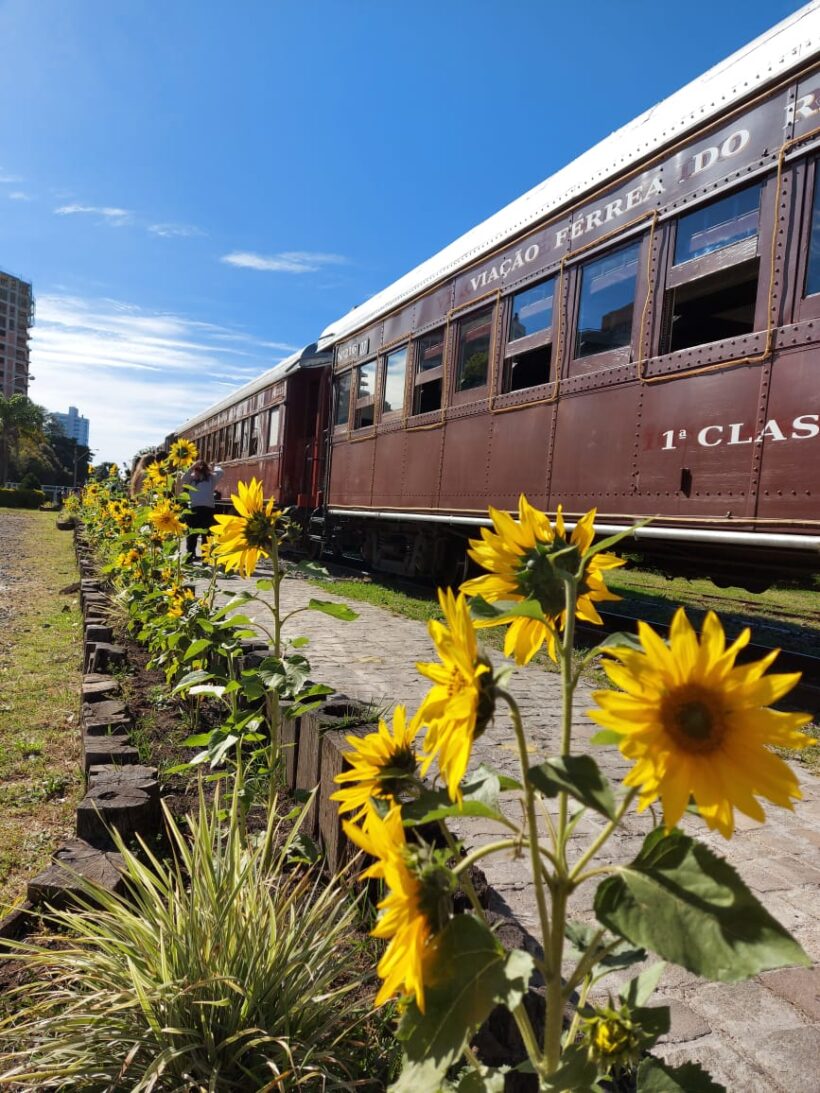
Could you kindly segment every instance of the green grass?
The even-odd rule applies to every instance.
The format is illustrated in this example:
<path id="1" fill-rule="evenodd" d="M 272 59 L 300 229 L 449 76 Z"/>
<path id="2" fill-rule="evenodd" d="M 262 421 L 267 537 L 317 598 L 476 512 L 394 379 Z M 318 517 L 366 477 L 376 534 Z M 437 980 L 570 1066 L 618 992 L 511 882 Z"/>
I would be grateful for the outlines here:
<path id="1" fill-rule="evenodd" d="M 5 509 L 0 514 L 0 542 L 5 547 L 4 576 L 9 586 L 5 594 L 12 618 L 0 629 L 0 894 L 0 914 L 23 894 L 28 878 L 46 866 L 50 855 L 62 839 L 73 835 L 75 802 L 81 795 L 79 712 L 79 692 L 81 680 L 81 627 L 77 595 L 60 595 L 60 590 L 78 580 L 71 533 L 56 531 L 55 514 Z"/>
<path id="2" fill-rule="evenodd" d="M 443 619 L 435 593 L 425 594 L 421 592 L 415 595 L 393 588 L 387 583 L 382 583 L 375 579 L 348 579 L 328 580 L 311 578 L 311 582 L 329 593 L 348 599 L 364 602 L 410 619 L 425 622 L 431 619 Z"/>

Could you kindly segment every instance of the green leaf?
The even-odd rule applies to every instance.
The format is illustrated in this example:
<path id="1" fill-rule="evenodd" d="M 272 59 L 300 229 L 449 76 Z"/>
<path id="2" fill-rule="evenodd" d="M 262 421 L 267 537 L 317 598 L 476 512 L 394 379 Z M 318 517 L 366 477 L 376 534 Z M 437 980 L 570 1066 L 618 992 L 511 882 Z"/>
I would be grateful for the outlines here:
<path id="1" fill-rule="evenodd" d="M 302 636 L 294 639 L 291 639 L 289 643 L 291 647 L 295 649 L 302 648 L 310 644 L 310 640 L 307 636 Z"/>
<path id="2" fill-rule="evenodd" d="M 260 591 L 272 591 L 274 587 L 274 582 L 268 578 L 261 578 L 256 581 L 256 588 Z"/>
<path id="3" fill-rule="evenodd" d="M 425 791 L 414 801 L 402 806 L 402 817 L 406 826 L 414 826 L 450 817 L 461 817 L 466 816 L 487 818 L 497 820 L 504 818 L 497 806 L 498 795 L 500 790 L 500 780 L 497 774 L 482 764 L 478 769 L 462 787 L 463 798 L 461 804 L 453 803 L 446 789 Z"/>
<path id="4" fill-rule="evenodd" d="M 626 538 L 632 536 L 636 530 L 642 528 L 652 521 L 653 517 L 649 517 L 638 521 L 633 525 L 602 540 L 597 543 L 587 552 L 585 556 L 587 560 L 596 554 L 610 549 Z"/>
<path id="5" fill-rule="evenodd" d="M 611 820 L 616 814 L 616 802 L 611 786 L 592 757 L 585 755 L 566 755 L 549 759 L 544 763 L 530 768 L 527 773 L 528 781 L 544 795 L 551 798 L 557 796 L 560 791 L 565 791 L 585 806 L 593 809 Z"/>
<path id="6" fill-rule="evenodd" d="M 631 980 L 620 992 L 620 998 L 632 1008 L 644 1006 L 655 990 L 666 966 L 665 961 L 655 963 Z"/>
<path id="7" fill-rule="evenodd" d="M 187 692 L 191 695 L 205 695 L 216 698 L 221 698 L 225 691 L 225 687 L 221 685 L 209 684 L 199 684 L 189 688 Z"/>
<path id="8" fill-rule="evenodd" d="M 213 674 L 204 670 L 197 670 L 186 674 L 176 685 L 171 694 L 178 694 L 195 684 L 204 682 L 213 678 Z"/>
<path id="9" fill-rule="evenodd" d="M 303 560 L 295 567 L 296 571 L 300 572 L 310 577 L 317 578 L 328 578 L 330 575 L 328 570 L 318 562 Z"/>
<path id="10" fill-rule="evenodd" d="M 589 744 L 596 745 L 618 746 L 623 736 L 614 730 L 604 729 L 598 729 L 590 739 Z"/>
<path id="11" fill-rule="evenodd" d="M 189 736 L 182 742 L 182 746 L 187 747 L 202 747 L 207 746 L 210 741 L 211 736 L 210 732 L 204 732 Z"/>
<path id="12" fill-rule="evenodd" d="M 587 655 L 590 659 L 597 654 L 606 652 L 618 648 L 626 648 L 633 651 L 644 652 L 643 647 L 639 639 L 636 634 L 630 632 L 618 631 L 609 635 Z"/>
<path id="13" fill-rule="evenodd" d="M 205 650 L 211 647 L 211 641 L 205 638 L 201 638 L 191 643 L 182 659 L 185 661 L 191 660 Z"/>
<path id="14" fill-rule="evenodd" d="M 521 617 L 543 621 L 545 617 L 541 606 L 535 599 L 526 599 L 522 601 L 497 601 L 491 604 L 479 595 L 470 600 L 470 612 L 472 617 L 478 621 L 487 621 L 491 619 L 499 622 Z"/>
<path id="15" fill-rule="evenodd" d="M 690 1062 L 677 1067 L 673 1067 L 654 1057 L 647 1057 L 641 1063 L 637 1072 L 637 1093 L 726 1093 L 725 1087 L 713 1081 L 711 1077 L 698 1063 Z"/>
<path id="16" fill-rule="evenodd" d="M 211 616 L 212 621 L 216 621 L 224 618 L 224 617 L 250 601 L 253 597 L 249 593 L 243 592 L 234 596 L 229 600 Z"/>
<path id="17" fill-rule="evenodd" d="M 599 886 L 595 898 L 595 912 L 599 921 L 616 933 L 705 978 L 721 981 L 739 981 L 770 969 L 796 964 L 808 965 L 811 961 L 796 940 L 769 914 L 727 862 L 677 829 L 666 835 L 662 827 L 649 834 L 635 860 Z"/>
<path id="18" fill-rule="evenodd" d="M 563 1052 L 558 1070 L 548 1077 L 543 1078 L 540 1088 L 551 1093 L 593 1093 L 600 1088 L 596 1083 L 598 1073 L 596 1065 L 588 1059 L 586 1050 L 578 1046 L 571 1046 Z"/>
<path id="19" fill-rule="evenodd" d="M 321 612 L 342 621 L 351 621 L 357 619 L 359 614 L 346 605 L 329 601 L 320 600 L 312 598 L 307 605 L 306 609 Z"/>
<path id="20" fill-rule="evenodd" d="M 509 1068 L 500 1069 L 483 1067 L 481 1074 L 474 1070 L 468 1070 L 460 1080 L 455 1088 L 456 1093 L 504 1093 L 505 1085 L 505 1074 L 509 1072 Z"/>
<path id="21" fill-rule="evenodd" d="M 534 967 L 531 955 L 516 949 L 507 954 L 487 926 L 469 915 L 460 915 L 450 921 L 440 936 L 434 981 L 425 986 L 425 1014 L 419 1011 L 414 1001 L 406 1008 L 396 1036 L 403 1042 L 406 1059 L 400 1078 L 391 1088 L 396 1093 L 417 1093 L 438 1088 L 448 1068 L 458 1059 L 471 1032 L 483 1023 L 496 1004 L 503 1004 L 512 1009 L 520 1002 L 525 992 Z"/>

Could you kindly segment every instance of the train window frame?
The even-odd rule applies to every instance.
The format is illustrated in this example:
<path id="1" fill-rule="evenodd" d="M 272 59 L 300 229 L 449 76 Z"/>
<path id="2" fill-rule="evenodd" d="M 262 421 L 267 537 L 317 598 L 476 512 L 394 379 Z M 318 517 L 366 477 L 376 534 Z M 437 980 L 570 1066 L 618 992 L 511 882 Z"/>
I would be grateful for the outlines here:
<path id="1" fill-rule="evenodd" d="M 378 358 L 373 358 L 355 366 L 353 370 L 354 376 L 352 427 L 353 431 L 360 431 L 374 428 L 376 424 L 376 415 L 377 395 L 379 379 L 379 363 Z M 373 381 L 372 390 L 364 395 L 359 395 L 362 372 L 366 369 L 372 369 Z M 371 420 L 361 423 L 360 419 L 368 410 L 371 411 Z"/>
<path id="2" fill-rule="evenodd" d="M 452 362 L 450 386 L 450 398 L 452 406 L 480 401 L 487 397 L 494 371 L 496 344 L 498 305 L 498 299 L 489 304 L 485 301 L 473 308 L 458 315 L 455 321 L 455 332 L 452 344 Z M 483 383 L 465 387 L 459 387 L 461 367 L 460 357 L 461 353 L 462 335 L 467 325 L 482 319 L 485 312 L 489 322 L 489 339 L 486 370 Z"/>
<path id="3" fill-rule="evenodd" d="M 799 287 L 795 293 L 794 310 L 794 321 L 802 321 L 820 318 L 820 290 L 813 293 L 806 293 L 812 238 L 813 208 L 816 197 L 820 202 L 820 154 L 801 162 L 804 178 L 804 191 L 801 205 L 799 231 L 794 233 L 798 257 L 798 264 L 795 281 Z"/>
<path id="4" fill-rule="evenodd" d="M 268 414 L 267 427 L 267 451 L 275 451 L 279 449 L 281 445 L 282 413 L 282 404 L 278 403 L 270 407 Z M 274 439 L 274 419 L 276 422 L 276 431 Z"/>
<path id="5" fill-rule="evenodd" d="M 335 373 L 333 377 L 333 419 L 332 428 L 334 433 L 345 431 L 349 428 L 351 419 L 351 408 L 353 389 L 353 378 L 354 368 L 349 368 L 344 371 Z M 337 411 L 340 407 L 339 390 L 344 380 L 348 383 L 346 398 L 346 412 L 342 420 L 337 420 Z"/>
<path id="6" fill-rule="evenodd" d="M 556 317 L 556 296 L 559 280 L 558 274 L 555 273 L 521 287 L 504 298 L 503 322 L 508 336 L 504 347 L 500 381 L 500 394 L 515 394 L 540 387 L 553 381 L 556 361 L 552 357 L 553 333 Z M 537 331 L 515 338 L 510 337 L 514 315 L 515 300 L 535 289 L 546 285 L 552 285 L 552 299 L 550 320 L 547 326 Z M 514 370 L 518 359 L 522 356 L 530 356 L 548 347 L 550 351 L 546 377 L 533 384 L 513 386 Z"/>
<path id="7" fill-rule="evenodd" d="M 247 419 L 248 423 L 247 432 L 247 444 L 248 456 L 251 457 L 261 454 L 259 445 L 260 437 L 260 431 L 259 427 L 261 414 L 254 414 Z"/>
<path id="8" fill-rule="evenodd" d="M 572 285 L 572 321 L 567 342 L 570 376 L 605 370 L 630 363 L 633 358 L 640 321 L 640 310 L 639 302 L 646 285 L 646 261 L 648 236 L 645 231 L 638 235 L 631 236 L 585 254 L 571 267 Z M 637 261 L 629 338 L 626 344 L 602 349 L 598 353 L 577 354 L 580 335 L 580 322 L 584 283 L 584 272 L 594 264 L 633 247 L 637 247 Z M 557 361 L 553 369 L 553 375 L 559 366 Z"/>
<path id="9" fill-rule="evenodd" d="M 410 342 L 403 342 L 387 349 L 380 358 L 380 365 L 378 371 L 378 384 L 379 420 L 386 422 L 399 420 L 404 416 L 407 403 L 407 387 L 408 365 L 410 357 Z M 391 358 L 397 357 L 404 353 L 403 373 L 401 391 L 402 402 L 398 408 L 385 409 L 387 390 L 387 381 Z"/>
<path id="10" fill-rule="evenodd" d="M 444 384 L 448 329 L 446 324 L 418 333 L 411 344 L 412 387 L 410 411 L 410 416 L 416 417 L 441 411 L 444 397 Z M 421 343 L 425 340 L 431 341 L 440 334 L 441 354 L 441 363 L 431 368 L 422 368 Z M 421 409 L 421 401 L 425 393 L 424 388 L 438 383 L 438 406 Z"/>
<path id="11" fill-rule="evenodd" d="M 656 285 L 657 311 L 657 352 L 661 357 L 700 350 L 704 347 L 751 336 L 759 332 L 761 320 L 759 309 L 761 258 L 766 212 L 767 179 L 759 179 L 711 197 L 694 208 L 682 210 L 667 226 L 667 251 L 666 270 L 662 285 Z M 757 189 L 758 195 L 756 232 L 708 251 L 679 261 L 675 260 L 681 222 L 702 210 L 717 206 L 744 192 Z M 712 301 L 713 310 L 720 295 L 745 286 L 745 300 L 740 300 L 746 311 L 751 307 L 750 329 L 725 331 L 721 336 L 679 344 L 674 343 L 673 323 L 682 316 L 678 311 L 679 306 L 696 313 L 696 308 L 708 309 L 708 301 Z M 699 323 L 692 322 L 693 329 L 702 328 L 709 310 L 703 310 Z"/>

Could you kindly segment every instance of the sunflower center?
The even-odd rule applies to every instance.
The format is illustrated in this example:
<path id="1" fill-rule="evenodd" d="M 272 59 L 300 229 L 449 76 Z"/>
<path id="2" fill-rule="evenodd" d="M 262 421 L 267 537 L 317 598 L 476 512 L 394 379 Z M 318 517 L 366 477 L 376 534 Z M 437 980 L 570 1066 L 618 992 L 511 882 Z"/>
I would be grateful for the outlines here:
<path id="1" fill-rule="evenodd" d="M 697 685 L 690 684 L 676 690 L 667 696 L 662 706 L 661 715 L 664 726 L 681 748 L 692 753 L 709 753 L 719 748 L 727 732 L 722 708 L 711 691 Z"/>
<path id="2" fill-rule="evenodd" d="M 556 552 L 565 550 L 568 545 L 562 538 L 556 537 L 551 544 L 539 544 L 525 555 L 524 563 L 517 573 L 517 581 L 519 589 L 525 598 L 534 598 L 548 617 L 556 617 L 564 610 L 566 598 L 565 587 L 566 577 L 575 572 L 580 561 L 580 555 L 576 546 L 558 558 L 553 557 Z"/>
<path id="3" fill-rule="evenodd" d="M 417 767 L 417 761 L 415 753 L 408 744 L 393 751 L 389 757 L 379 768 L 379 790 L 382 796 L 395 798 L 403 790 L 407 788 L 408 780 L 415 776 Z"/>
<path id="4" fill-rule="evenodd" d="M 249 547 L 260 549 L 270 550 L 273 539 L 273 525 L 271 519 L 261 510 L 247 518 L 244 533 L 244 538 Z"/>

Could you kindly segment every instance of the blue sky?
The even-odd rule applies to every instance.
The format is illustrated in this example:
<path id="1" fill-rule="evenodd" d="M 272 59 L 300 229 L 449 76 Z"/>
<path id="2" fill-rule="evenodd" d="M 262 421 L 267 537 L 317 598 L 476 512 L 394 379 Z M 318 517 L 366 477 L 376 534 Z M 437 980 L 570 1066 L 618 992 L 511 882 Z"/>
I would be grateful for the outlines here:
<path id="1" fill-rule="evenodd" d="M 207 0 L 4 0 L 0 5 L 0 98 L 0 268 L 33 281 L 38 316 L 32 337 L 31 398 L 55 411 L 75 405 L 91 420 L 91 445 L 99 459 L 123 460 L 317 336 L 325 326 L 627 122 L 801 6 L 776 0 L 692 0 L 672 6 L 638 0 L 560 4 L 551 0 L 248 0 L 229 5 Z"/>

